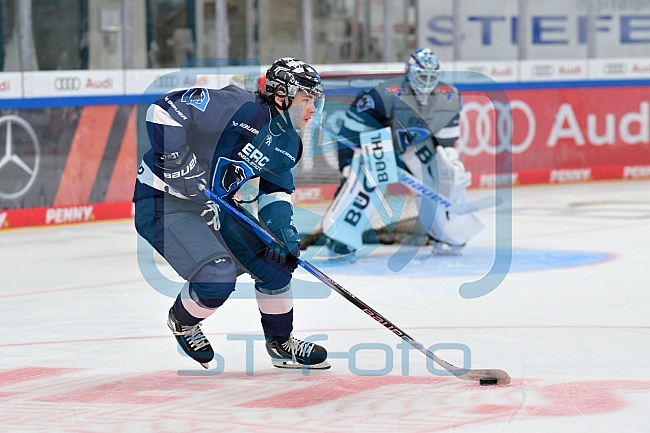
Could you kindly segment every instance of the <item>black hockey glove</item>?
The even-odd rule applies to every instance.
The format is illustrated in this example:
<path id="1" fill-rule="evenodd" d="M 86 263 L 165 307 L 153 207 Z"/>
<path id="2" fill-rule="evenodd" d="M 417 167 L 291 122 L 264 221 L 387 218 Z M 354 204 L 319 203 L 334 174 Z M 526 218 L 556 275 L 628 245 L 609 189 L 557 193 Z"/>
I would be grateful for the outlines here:
<path id="1" fill-rule="evenodd" d="M 273 231 L 274 236 L 283 242 L 286 245 L 283 247 L 276 243 L 268 246 L 264 253 L 268 262 L 277 263 L 288 268 L 292 273 L 298 266 L 298 261 L 296 260 L 300 255 L 300 238 L 296 229 L 292 226 L 287 226 Z"/>
<path id="2" fill-rule="evenodd" d="M 172 188 L 180 193 L 196 202 L 203 204 L 208 201 L 202 193 L 197 188 L 197 181 L 207 185 L 205 178 L 205 171 L 199 165 L 195 155 L 188 146 L 183 146 L 181 151 L 163 155 L 157 158 L 155 163 L 163 172 L 165 182 Z"/>

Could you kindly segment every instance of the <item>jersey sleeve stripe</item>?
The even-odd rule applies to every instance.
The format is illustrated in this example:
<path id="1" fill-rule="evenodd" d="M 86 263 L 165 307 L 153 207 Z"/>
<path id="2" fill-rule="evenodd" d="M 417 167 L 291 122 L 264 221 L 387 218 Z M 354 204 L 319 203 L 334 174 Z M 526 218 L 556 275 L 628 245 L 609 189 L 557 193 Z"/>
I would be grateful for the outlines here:
<path id="1" fill-rule="evenodd" d="M 152 103 L 147 111 L 146 117 L 146 121 L 152 123 L 168 126 L 182 127 L 182 125 L 175 120 L 170 116 L 168 112 L 158 105 Z"/>
<path id="2" fill-rule="evenodd" d="M 434 134 L 436 138 L 441 139 L 446 139 L 455 138 L 459 137 L 460 132 L 460 128 L 458 125 L 456 126 L 447 127 L 443 128 L 436 133 Z"/>
<path id="3" fill-rule="evenodd" d="M 283 201 L 291 203 L 291 195 L 285 192 L 273 192 L 275 193 L 263 194 L 259 197 L 258 204 L 258 209 L 262 210 L 261 209 L 270 204 L 277 201 Z"/>

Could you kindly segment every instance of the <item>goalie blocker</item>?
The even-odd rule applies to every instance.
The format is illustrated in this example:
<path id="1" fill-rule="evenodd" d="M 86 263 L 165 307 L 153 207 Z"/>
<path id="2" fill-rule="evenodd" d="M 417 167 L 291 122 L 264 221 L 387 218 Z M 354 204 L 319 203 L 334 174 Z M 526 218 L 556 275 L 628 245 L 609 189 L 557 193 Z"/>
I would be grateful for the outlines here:
<path id="1" fill-rule="evenodd" d="M 407 186 L 415 198 L 418 210 L 418 219 L 429 235 L 436 243 L 435 252 L 445 254 L 458 254 L 469 240 L 483 229 L 484 225 L 471 213 L 449 212 L 452 208 L 468 203 L 466 189 L 471 183 L 471 174 L 465 169 L 455 148 L 437 146 L 434 155 L 426 140 L 408 148 L 401 155 L 403 163 L 412 176 L 398 168 L 390 128 L 360 133 L 361 148 L 356 148 L 351 165 L 344 170 L 345 182 L 323 218 L 323 233 L 329 239 L 328 248 L 337 254 L 351 253 L 363 247 L 363 232 L 367 228 L 374 213 L 378 211 L 385 227 L 396 224 L 402 214 L 404 204 L 403 200 L 389 201 L 384 195 L 388 184 L 400 182 Z"/>

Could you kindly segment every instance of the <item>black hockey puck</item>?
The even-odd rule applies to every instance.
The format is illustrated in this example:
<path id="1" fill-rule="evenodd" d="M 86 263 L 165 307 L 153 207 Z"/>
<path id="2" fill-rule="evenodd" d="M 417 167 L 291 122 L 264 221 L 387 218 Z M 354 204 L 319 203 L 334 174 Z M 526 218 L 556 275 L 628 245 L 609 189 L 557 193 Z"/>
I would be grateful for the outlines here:
<path id="1" fill-rule="evenodd" d="M 497 379 L 495 378 L 485 378 L 479 380 L 480 385 L 485 386 L 496 385 L 497 383 Z"/>

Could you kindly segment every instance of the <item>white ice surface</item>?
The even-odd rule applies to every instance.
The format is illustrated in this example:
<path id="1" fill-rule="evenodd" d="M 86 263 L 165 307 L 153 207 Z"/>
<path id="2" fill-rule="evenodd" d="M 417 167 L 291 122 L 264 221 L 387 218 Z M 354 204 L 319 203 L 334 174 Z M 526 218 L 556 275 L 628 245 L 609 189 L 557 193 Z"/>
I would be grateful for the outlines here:
<path id="1" fill-rule="evenodd" d="M 429 372 L 423 354 L 410 350 L 407 366 L 397 345 L 400 340 L 335 292 L 324 299 L 295 299 L 295 336 L 326 335 L 324 344 L 333 355 L 331 370 L 311 373 L 273 368 L 259 340 L 253 344 L 254 352 L 247 354 L 245 341 L 232 339 L 261 335 L 256 301 L 246 298 L 249 283 L 204 324 L 204 330 L 223 362 L 205 371 L 191 359 L 181 356 L 164 321 L 173 299 L 154 290 L 142 276 L 136 258 L 136 235 L 131 221 L 122 221 L 4 231 L 0 233 L 0 431 L 121 432 L 303 431 L 310 432 L 392 431 L 397 432 L 650 432 L 650 181 L 633 181 L 551 186 L 518 187 L 513 190 L 513 249 L 539 252 L 540 267 L 544 268 L 545 252 L 609 253 L 610 258 L 589 265 L 513 272 L 489 295 L 468 301 L 457 294 L 460 283 L 479 278 L 455 273 L 410 278 L 402 274 L 390 274 L 356 262 L 354 273 L 344 267 L 322 270 L 426 346 L 445 342 L 470 347 L 472 368 L 503 368 L 514 378 L 509 386 L 486 387 Z M 488 228 L 467 246 L 467 258 L 494 245 L 494 212 L 486 209 L 477 214 Z M 435 353 L 454 364 L 464 363 L 459 350 L 443 349 Z M 375 345 L 375 349 L 360 350 L 353 361 L 344 357 L 358 344 Z M 370 258 L 394 253 L 396 246 L 381 246 Z M 463 267 L 463 256 L 449 261 L 449 266 Z M 362 375 L 363 371 L 384 369 L 385 375 Z M 297 271 L 298 279 L 314 280 L 302 270 Z M 164 264 L 157 264 L 163 273 L 174 275 Z M 473 191 L 475 198 L 486 192 Z"/>

